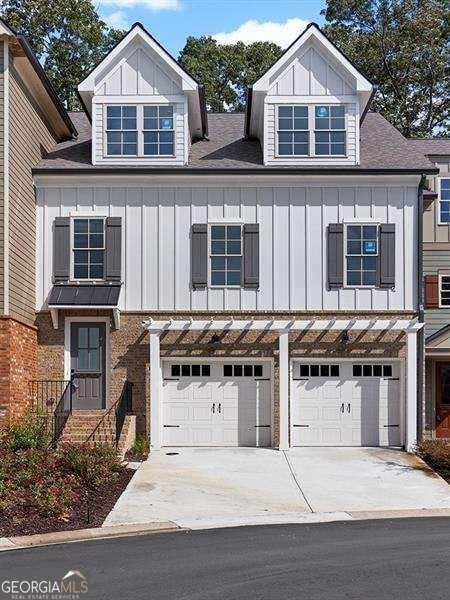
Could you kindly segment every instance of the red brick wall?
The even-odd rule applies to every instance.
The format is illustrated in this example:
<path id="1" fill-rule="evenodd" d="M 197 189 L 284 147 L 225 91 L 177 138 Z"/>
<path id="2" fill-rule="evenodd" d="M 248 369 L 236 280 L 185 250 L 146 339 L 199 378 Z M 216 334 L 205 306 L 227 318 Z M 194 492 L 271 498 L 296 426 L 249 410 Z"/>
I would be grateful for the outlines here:
<path id="1" fill-rule="evenodd" d="M 37 332 L 35 328 L 28 326 L 10 318 L 0 317 L 0 424 L 16 417 L 22 413 L 29 403 L 29 381 L 37 378 Z"/>

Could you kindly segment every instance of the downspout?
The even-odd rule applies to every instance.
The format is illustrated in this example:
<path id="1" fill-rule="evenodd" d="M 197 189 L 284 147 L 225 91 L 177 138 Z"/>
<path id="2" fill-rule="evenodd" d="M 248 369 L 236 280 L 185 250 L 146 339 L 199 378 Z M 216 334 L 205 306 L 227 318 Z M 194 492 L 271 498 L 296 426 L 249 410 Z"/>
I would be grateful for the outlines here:
<path id="1" fill-rule="evenodd" d="M 9 208 L 9 161 L 10 155 L 9 114 L 9 96 L 10 92 L 9 83 L 9 44 L 7 39 L 3 40 L 3 57 L 4 61 L 3 68 L 3 84 L 4 88 L 3 109 L 3 232 L 4 236 L 3 245 L 3 252 L 4 268 L 3 273 L 4 277 L 3 286 L 3 311 L 4 315 L 9 315 L 10 301 L 10 297 L 9 290 L 10 286 L 9 275 L 9 228 L 10 213 Z"/>
<path id="2" fill-rule="evenodd" d="M 424 323 L 424 306 L 423 283 L 423 211 L 424 207 L 423 200 L 423 190 L 426 178 L 422 174 L 418 189 L 418 233 L 417 237 L 418 253 L 418 278 L 417 287 L 418 309 L 418 323 Z M 417 335 L 417 344 L 418 342 L 417 356 L 417 439 L 421 440 L 423 435 L 424 415 L 424 387 L 425 357 L 425 336 L 424 329 L 422 326 Z"/>

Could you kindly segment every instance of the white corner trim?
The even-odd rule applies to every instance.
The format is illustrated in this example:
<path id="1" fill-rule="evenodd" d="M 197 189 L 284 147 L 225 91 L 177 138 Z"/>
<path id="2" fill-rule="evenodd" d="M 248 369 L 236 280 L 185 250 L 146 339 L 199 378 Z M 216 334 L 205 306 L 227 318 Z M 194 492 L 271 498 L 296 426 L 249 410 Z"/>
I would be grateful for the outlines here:
<path id="1" fill-rule="evenodd" d="M 406 413 L 405 417 L 406 425 L 406 434 L 405 447 L 408 452 L 413 452 L 417 441 L 417 331 L 411 330 L 407 332 L 407 348 L 406 371 Z"/>
<path id="2" fill-rule="evenodd" d="M 3 300 L 3 311 L 5 315 L 9 314 L 10 303 L 9 258 L 9 169 L 10 142 L 9 119 L 9 97 L 10 93 L 9 78 L 9 48 L 8 41 L 6 38 L 3 43 L 4 57 L 3 83 L 4 87 L 3 116 L 3 181 L 4 208 L 3 215 L 4 238 L 3 245 L 4 273 Z"/>
<path id="3" fill-rule="evenodd" d="M 58 309 L 56 308 L 50 308 L 50 313 L 52 321 L 53 328 L 56 330 L 58 329 Z"/>
<path id="4" fill-rule="evenodd" d="M 279 450 L 287 450 L 289 447 L 289 389 L 290 385 L 289 344 L 289 330 L 283 330 L 279 332 L 279 337 L 278 341 L 279 345 Z"/>
<path id="5" fill-rule="evenodd" d="M 113 308 L 113 318 L 115 329 L 118 330 L 120 329 L 120 310 L 116 307 L 117 308 Z"/>
<path id="6" fill-rule="evenodd" d="M 151 420 L 150 431 L 150 442 L 152 450 L 160 450 L 162 441 L 162 424 L 161 420 L 162 406 L 162 375 L 160 351 L 160 340 L 159 333 L 152 332 L 149 336 L 149 348 L 150 354 L 149 358 L 150 372 L 150 416 Z"/>

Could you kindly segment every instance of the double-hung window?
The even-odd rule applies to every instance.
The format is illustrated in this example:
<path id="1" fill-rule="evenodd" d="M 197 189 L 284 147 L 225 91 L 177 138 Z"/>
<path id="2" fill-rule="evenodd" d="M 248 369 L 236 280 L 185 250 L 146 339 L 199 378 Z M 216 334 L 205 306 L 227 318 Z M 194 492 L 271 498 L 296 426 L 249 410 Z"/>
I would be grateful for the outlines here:
<path id="1" fill-rule="evenodd" d="M 95 280 L 104 278 L 104 269 L 105 241 L 104 222 L 104 218 L 75 218 L 73 221 L 73 242 L 72 246 L 73 258 L 73 278 L 77 280 Z"/>
<path id="2" fill-rule="evenodd" d="M 441 307 L 445 307 L 450 306 L 450 275 L 439 275 L 439 299 Z"/>
<path id="3" fill-rule="evenodd" d="M 440 223 L 450 223 L 450 178 L 440 178 L 439 183 L 440 190 L 439 201 L 439 219 Z"/>
<path id="4" fill-rule="evenodd" d="M 278 106 L 278 154 L 281 156 L 309 156 L 309 138 L 308 115 L 308 106 Z"/>
<path id="5" fill-rule="evenodd" d="M 111 156 L 122 156 L 120 155 L 130 156 L 137 155 L 138 151 L 137 112 L 136 106 L 129 106 L 113 105 L 107 107 L 106 129 L 107 143 L 107 154 Z"/>
<path id="6" fill-rule="evenodd" d="M 211 286 L 240 286 L 242 277 L 242 225 L 211 225 L 210 230 L 210 280 Z"/>
<path id="7" fill-rule="evenodd" d="M 144 155 L 153 156 L 161 156 L 174 155 L 174 129 L 173 106 L 143 106 L 143 131 Z"/>
<path id="8" fill-rule="evenodd" d="M 346 285 L 362 287 L 367 286 L 375 286 L 377 277 L 378 236 L 378 225 L 346 225 L 346 237 L 345 241 L 346 247 L 345 257 Z"/>
<path id="9" fill-rule="evenodd" d="M 339 156 L 346 154 L 345 108 L 344 106 L 324 106 L 315 106 L 315 155 L 324 156 L 324 155 Z"/>

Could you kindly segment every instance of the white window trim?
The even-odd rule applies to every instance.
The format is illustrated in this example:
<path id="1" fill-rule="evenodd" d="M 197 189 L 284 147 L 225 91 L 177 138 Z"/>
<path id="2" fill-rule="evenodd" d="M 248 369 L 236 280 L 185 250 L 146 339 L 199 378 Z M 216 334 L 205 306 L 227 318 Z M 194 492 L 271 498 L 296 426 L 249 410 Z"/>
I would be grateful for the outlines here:
<path id="1" fill-rule="evenodd" d="M 154 103 L 148 102 L 138 104 L 134 103 L 126 103 L 106 102 L 103 106 L 103 129 L 102 133 L 103 143 L 103 159 L 144 159 L 157 160 L 160 158 L 176 158 L 176 104 L 173 102 L 163 102 L 159 101 Z M 107 110 L 109 106 L 117 106 L 136 107 L 137 154 L 128 155 L 122 154 L 108 154 L 107 135 Z M 172 154 L 168 154 L 148 155 L 144 154 L 144 131 L 153 131 L 151 130 L 144 130 L 144 106 L 172 106 L 173 110 L 173 130 L 173 142 L 174 150 Z"/>
<path id="2" fill-rule="evenodd" d="M 449 179 L 450 181 L 450 173 L 447 177 L 447 175 L 443 175 L 438 177 L 437 179 L 438 207 L 438 225 L 441 225 L 450 226 L 450 221 L 441 221 L 441 181 L 444 179 Z"/>
<path id="3" fill-rule="evenodd" d="M 243 264 L 242 260 L 244 255 L 243 250 L 243 221 L 238 221 L 232 222 L 231 220 L 226 222 L 212 222 L 208 223 L 208 229 L 207 233 L 208 237 L 208 269 L 207 273 L 208 281 L 208 289 L 242 289 L 242 274 Z M 237 285 L 211 285 L 211 259 L 212 255 L 211 251 L 212 249 L 211 242 L 212 244 L 211 235 L 211 227 L 216 226 L 231 226 L 235 226 L 239 225 L 241 228 L 241 284 Z"/>
<path id="4" fill-rule="evenodd" d="M 106 281 L 106 275 L 105 271 L 106 265 L 106 217 L 101 215 L 81 215 L 70 215 L 70 281 L 83 283 L 86 282 L 102 282 Z M 103 222 L 103 230 L 104 242 L 103 246 L 104 258 L 104 267 L 103 278 L 75 278 L 74 275 L 74 222 L 75 219 L 101 219 Z M 83 250 L 81 247 L 79 250 Z"/>
<path id="5" fill-rule="evenodd" d="M 446 272 L 444 271 L 442 272 L 438 272 L 438 290 L 439 304 L 439 308 L 448 309 L 450 309 L 450 304 L 446 305 L 442 303 L 442 295 L 441 297 L 442 290 L 442 277 L 446 277 L 450 278 L 450 272 Z"/>
<path id="6" fill-rule="evenodd" d="M 275 104 L 275 117 L 274 122 L 275 132 L 275 159 L 290 160 L 309 158 L 316 158 L 333 159 L 340 160 L 349 158 L 348 149 L 348 112 L 346 104 L 320 103 L 310 104 L 292 102 L 285 104 Z M 345 111 L 344 115 L 345 123 L 345 154 L 315 154 L 315 110 L 316 106 L 323 106 L 330 107 L 343 106 Z M 300 106 L 308 108 L 308 126 L 309 154 L 295 155 L 285 155 L 279 154 L 279 130 L 278 126 L 279 120 L 279 108 L 288 106 L 291 107 Z M 306 131 L 304 130 L 292 130 L 295 131 Z M 292 131 L 290 130 L 280 130 L 283 131 Z M 334 131 L 332 130 L 322 130 L 325 131 Z"/>
<path id="7" fill-rule="evenodd" d="M 377 289 L 378 285 L 353 285 L 347 284 L 347 271 L 346 267 L 347 251 L 347 226 L 377 226 L 377 253 L 369 256 L 374 256 L 378 257 L 380 249 L 379 244 L 379 236 L 380 222 L 343 222 L 344 229 L 343 242 L 344 247 L 343 258 L 343 279 L 344 277 L 343 288 L 346 289 Z"/>

